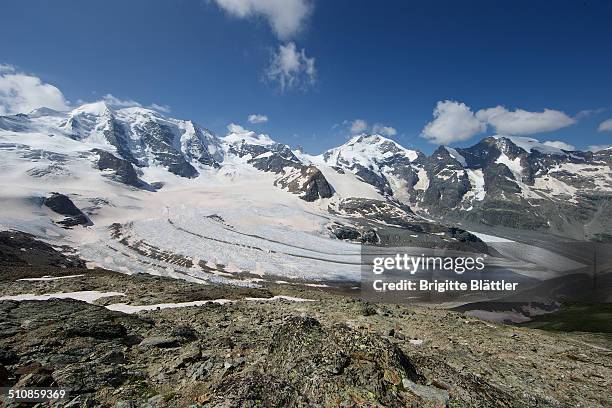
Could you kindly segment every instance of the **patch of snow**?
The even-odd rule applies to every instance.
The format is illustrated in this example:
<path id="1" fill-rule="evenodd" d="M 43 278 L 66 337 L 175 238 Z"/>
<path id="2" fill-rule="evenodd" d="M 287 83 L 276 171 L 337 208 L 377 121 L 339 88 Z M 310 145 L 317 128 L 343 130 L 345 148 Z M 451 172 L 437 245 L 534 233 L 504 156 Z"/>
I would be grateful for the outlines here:
<path id="1" fill-rule="evenodd" d="M 260 298 L 248 297 L 244 298 L 245 300 L 250 301 L 267 301 L 284 300 L 294 302 L 315 302 L 315 300 L 296 297 L 287 296 L 283 295 L 278 295 L 268 298 Z"/>
<path id="2" fill-rule="evenodd" d="M 486 195 L 484 176 L 481 169 L 474 170 L 470 169 L 466 170 L 472 189 L 463 197 L 467 196 L 467 198 L 476 200 L 477 201 L 483 201 Z"/>
<path id="3" fill-rule="evenodd" d="M 497 159 L 495 163 L 503 164 L 513 173 L 514 177 L 517 182 L 522 182 L 522 177 L 523 169 L 520 161 L 520 157 L 517 157 L 512 161 L 506 154 L 502 152 L 500 156 Z"/>
<path id="4" fill-rule="evenodd" d="M 197 307 L 209 304 L 221 304 L 221 305 L 234 303 L 238 300 L 222 299 L 216 299 L 212 300 L 208 300 L 187 302 L 175 303 L 164 303 L 148 305 L 130 305 L 123 303 L 112 304 L 105 307 L 108 309 L 128 314 L 132 314 L 145 311 L 161 310 L 166 309 L 190 307 Z M 312 302 L 315 300 L 280 295 L 269 298 L 256 298 L 248 297 L 243 299 L 247 301 L 268 301 L 283 300 L 297 302 Z"/>
<path id="5" fill-rule="evenodd" d="M 324 284 L 323 284 L 308 283 L 304 286 L 319 288 L 326 288 L 331 286 Z"/>
<path id="6" fill-rule="evenodd" d="M 456 160 L 464 167 L 468 166 L 467 165 L 465 158 L 455 149 L 447 146 L 445 146 L 446 151 L 447 150 L 451 157 L 452 157 Z"/>
<path id="7" fill-rule="evenodd" d="M 538 140 L 533 138 L 525 137 L 502 135 L 495 135 L 494 138 L 504 138 L 509 140 L 518 147 L 524 150 L 530 154 L 532 150 L 536 150 L 540 152 L 545 154 L 556 155 L 568 155 L 562 149 L 542 143 Z"/>
<path id="8" fill-rule="evenodd" d="M 82 274 L 78 274 L 76 275 L 69 275 L 56 277 L 50 276 L 46 276 L 34 278 L 25 278 L 19 279 L 16 281 L 51 281 L 81 277 L 86 276 Z"/>
<path id="9" fill-rule="evenodd" d="M 491 242 L 489 243 L 498 242 L 515 242 L 515 241 L 504 238 L 477 232 L 471 231 L 467 231 L 474 235 L 480 239 L 484 242 Z"/>
<path id="10" fill-rule="evenodd" d="M 175 303 L 164 303 L 149 305 L 129 305 L 125 303 L 117 303 L 106 306 L 107 309 L 128 314 L 132 314 L 145 311 L 160 310 L 174 308 L 195 307 L 213 303 L 218 304 L 224 304 L 233 303 L 233 300 L 225 299 L 217 299 L 213 300 L 209 300 Z"/>
<path id="11" fill-rule="evenodd" d="M 322 160 L 333 166 L 341 166 L 346 163 L 349 167 L 354 164 L 358 164 L 367 168 L 374 169 L 380 171 L 379 163 L 383 160 L 390 158 L 396 155 L 402 155 L 412 162 L 418 158 L 418 152 L 405 148 L 394 141 L 379 135 L 359 135 L 352 138 L 342 146 L 329 150 L 325 154 L 320 156 Z M 393 148 L 386 152 L 389 146 Z"/>
<path id="12" fill-rule="evenodd" d="M 85 291 L 78 291 L 76 292 L 65 292 L 46 294 L 41 295 L 27 294 L 4 296 L 0 297 L 0 300 L 29 301 L 27 300 L 42 301 L 53 299 L 73 299 L 90 303 L 92 303 L 101 298 L 117 296 L 125 296 L 125 293 L 115 292 Z"/>
<path id="13" fill-rule="evenodd" d="M 430 181 L 427 172 L 423 167 L 419 167 L 417 177 L 418 175 L 418 180 L 414 187 L 415 190 L 427 190 L 429 186 Z"/>
<path id="14" fill-rule="evenodd" d="M 226 143 L 231 144 L 238 144 L 245 143 L 254 145 L 269 146 L 277 143 L 268 136 L 269 135 L 263 134 L 258 134 L 250 130 L 246 129 L 239 125 L 233 124 L 229 124 L 228 129 L 229 133 L 224 137 L 220 138 Z"/>

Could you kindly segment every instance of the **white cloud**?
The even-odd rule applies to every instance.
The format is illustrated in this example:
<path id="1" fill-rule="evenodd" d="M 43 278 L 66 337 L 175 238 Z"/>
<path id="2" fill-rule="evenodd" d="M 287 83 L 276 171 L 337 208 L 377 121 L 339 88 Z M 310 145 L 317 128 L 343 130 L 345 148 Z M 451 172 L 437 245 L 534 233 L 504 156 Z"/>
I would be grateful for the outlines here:
<path id="1" fill-rule="evenodd" d="M 0 64 L 0 115 L 14 114 L 19 113 L 26 113 L 38 108 L 45 107 L 57 110 L 67 110 L 69 103 L 65 98 L 61 91 L 55 86 L 42 82 L 40 78 L 17 71 L 12 65 Z"/>
<path id="2" fill-rule="evenodd" d="M 600 114 L 608 110 L 608 108 L 597 108 L 595 109 L 591 109 L 583 110 L 577 113 L 575 116 L 576 119 L 581 119 L 589 117 L 593 115 L 595 115 Z"/>
<path id="3" fill-rule="evenodd" d="M 140 103 L 130 99 L 124 100 L 118 98 L 111 94 L 105 94 L 102 99 L 105 103 L 112 107 L 116 108 L 135 107 L 143 107 Z"/>
<path id="4" fill-rule="evenodd" d="M 359 134 L 364 132 L 368 129 L 368 125 L 366 121 L 361 119 L 356 119 L 350 122 L 349 123 L 350 127 L 349 128 L 351 133 L 354 134 Z"/>
<path id="5" fill-rule="evenodd" d="M 118 109 L 132 107 L 144 107 L 141 103 L 131 99 L 121 99 L 111 94 L 107 94 L 102 97 L 102 99 L 105 103 L 111 107 Z M 145 107 L 162 113 L 170 113 L 171 109 L 169 105 L 161 105 L 156 103 L 152 103 Z"/>
<path id="6" fill-rule="evenodd" d="M 295 43 L 291 42 L 284 45 L 280 44 L 277 52 L 273 54 L 270 64 L 266 71 L 266 76 L 268 80 L 278 82 L 281 92 L 291 89 L 300 88 L 304 89 L 316 83 L 316 76 L 315 59 L 307 57 L 304 49 L 298 51 Z"/>
<path id="7" fill-rule="evenodd" d="M 607 144 L 604 144 L 600 145 L 592 145 L 588 146 L 587 150 L 594 152 L 612 148 L 612 145 Z"/>
<path id="8" fill-rule="evenodd" d="M 152 103 L 152 104 L 148 106 L 148 108 L 164 113 L 170 113 L 171 109 L 170 106 L 166 105 L 161 105 L 154 103 Z"/>
<path id="9" fill-rule="evenodd" d="M 569 116 L 560 110 L 545 109 L 541 112 L 532 112 L 521 109 L 509 110 L 502 106 L 479 110 L 475 113 L 465 104 L 454 101 L 439 101 L 434 111 L 434 119 L 426 125 L 422 132 L 422 136 L 435 143 L 446 144 L 466 140 L 479 133 L 486 131 L 488 126 L 492 126 L 497 133 L 511 135 L 526 135 L 557 130 L 575 124 L 577 119 Z M 583 111 L 579 114 L 581 117 L 588 116 L 590 112 Z M 563 143 L 553 141 L 549 143 Z"/>
<path id="10" fill-rule="evenodd" d="M 218 5 L 228 13 L 233 16 L 239 18 L 253 18 L 262 17 L 266 19 L 278 38 L 282 40 L 286 40 L 290 38 L 301 30 L 306 20 L 311 13 L 313 8 L 312 2 L 307 0 L 215 0 Z"/>
<path id="11" fill-rule="evenodd" d="M 542 112 L 532 112 L 520 109 L 510 111 L 501 105 L 493 108 L 479 110 L 476 114 L 477 119 L 494 127 L 497 133 L 513 135 L 529 135 L 537 133 L 553 131 L 575 124 L 576 120 L 563 112 L 555 110 L 546 109 Z"/>
<path id="12" fill-rule="evenodd" d="M 397 134 L 397 130 L 395 128 L 378 123 L 377 123 L 373 125 L 372 130 L 373 133 L 378 134 L 385 136 L 393 136 Z"/>
<path id="13" fill-rule="evenodd" d="M 230 123 L 227 127 L 228 132 L 233 133 L 249 133 L 252 132 L 239 125 L 234 123 Z"/>
<path id="14" fill-rule="evenodd" d="M 390 126 L 385 125 L 381 123 L 375 123 L 374 125 L 370 126 L 366 120 L 360 119 L 355 119 L 351 121 L 346 120 L 339 124 L 335 124 L 331 129 L 342 127 L 348 130 L 351 134 L 355 135 L 365 133 L 379 134 L 380 135 L 389 137 L 397 134 L 397 130 Z"/>
<path id="15" fill-rule="evenodd" d="M 608 119 L 604 121 L 598 126 L 598 131 L 602 132 L 607 131 L 612 131 L 612 119 Z"/>
<path id="16" fill-rule="evenodd" d="M 576 147 L 575 146 L 565 142 L 561 141 L 544 141 L 543 144 L 549 146 L 554 147 L 568 151 L 575 151 Z"/>
<path id="17" fill-rule="evenodd" d="M 434 120 L 427 124 L 422 131 L 422 136 L 437 144 L 449 144 L 458 141 L 466 140 L 483 131 L 486 130 L 486 124 L 477 119 L 469 107 L 463 103 L 448 100 L 438 102 L 436 107 L 433 112 Z"/>
<path id="18" fill-rule="evenodd" d="M 248 122 L 254 124 L 264 123 L 268 121 L 268 117 L 266 115 L 256 114 L 252 114 L 248 116 Z"/>

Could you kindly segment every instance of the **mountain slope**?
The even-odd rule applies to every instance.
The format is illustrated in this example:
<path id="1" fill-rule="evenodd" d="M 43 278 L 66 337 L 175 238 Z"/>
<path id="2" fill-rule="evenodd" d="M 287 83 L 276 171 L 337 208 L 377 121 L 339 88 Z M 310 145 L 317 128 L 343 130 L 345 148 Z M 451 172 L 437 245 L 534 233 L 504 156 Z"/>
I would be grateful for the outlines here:
<path id="1" fill-rule="evenodd" d="M 201 280 L 228 280 L 250 285 L 260 274 L 298 279 L 356 279 L 360 269 L 359 243 L 378 243 L 384 233 L 403 231 L 409 233 L 406 245 L 484 250 L 482 242 L 462 228 L 470 227 L 487 234 L 489 226 L 505 226 L 520 230 L 539 230 L 569 238 L 603 241 L 612 239 L 610 199 L 612 190 L 611 149 L 598 152 L 568 152 L 525 138 L 498 136 L 486 138 L 470 148 L 439 147 L 430 157 L 378 135 L 361 135 L 323 154 L 314 157 L 234 124 L 227 135 L 220 138 L 191 121 L 169 118 L 145 108 L 114 109 L 101 102 L 85 105 L 65 113 L 42 108 L 31 113 L 0 117 L 1 229 L 18 229 L 62 245 L 66 243 L 78 249 L 84 257 L 111 269 L 144 272 Z M 64 194 L 94 224 L 66 226 L 43 202 L 54 193 Z"/>

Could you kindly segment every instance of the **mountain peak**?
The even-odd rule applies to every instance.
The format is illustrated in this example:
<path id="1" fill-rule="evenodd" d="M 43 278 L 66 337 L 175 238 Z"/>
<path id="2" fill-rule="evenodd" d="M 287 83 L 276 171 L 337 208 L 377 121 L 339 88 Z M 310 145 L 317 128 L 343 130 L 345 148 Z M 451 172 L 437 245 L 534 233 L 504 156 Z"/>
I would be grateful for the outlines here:
<path id="1" fill-rule="evenodd" d="M 103 101 L 97 101 L 90 103 L 84 104 L 74 109 L 70 112 L 69 116 L 73 117 L 81 114 L 85 114 L 97 116 L 100 116 L 111 113 L 111 108 Z"/>
<path id="2" fill-rule="evenodd" d="M 554 146 L 541 142 L 534 138 L 516 136 L 504 135 L 495 135 L 491 137 L 497 140 L 503 140 L 508 141 L 528 153 L 532 153 L 533 149 L 541 153 L 551 155 L 567 155 L 566 151 Z"/>
<path id="3" fill-rule="evenodd" d="M 253 145 L 270 146 L 278 143 L 273 140 L 266 134 L 258 134 L 237 124 L 231 123 L 228 127 L 228 134 L 224 137 L 220 138 L 225 142 L 229 144 L 238 144 L 245 143 Z"/>
<path id="4" fill-rule="evenodd" d="M 324 156 L 326 160 L 332 159 L 337 162 L 339 161 L 358 162 L 365 165 L 364 161 L 369 163 L 372 159 L 377 160 L 384 160 L 396 155 L 400 155 L 405 157 L 411 162 L 417 159 L 419 152 L 414 150 L 407 149 L 396 142 L 383 136 L 376 134 L 362 134 L 353 137 L 343 145 L 325 152 Z"/>

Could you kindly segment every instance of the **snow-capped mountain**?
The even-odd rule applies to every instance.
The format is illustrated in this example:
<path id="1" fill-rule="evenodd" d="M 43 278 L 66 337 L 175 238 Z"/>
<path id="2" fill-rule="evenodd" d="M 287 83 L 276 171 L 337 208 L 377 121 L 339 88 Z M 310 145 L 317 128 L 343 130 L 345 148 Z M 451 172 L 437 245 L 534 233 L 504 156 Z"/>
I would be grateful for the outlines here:
<path id="1" fill-rule="evenodd" d="M 26 177 L 57 180 L 66 177 L 83 177 L 94 169 L 101 178 L 139 189 L 154 191 L 172 180 L 170 174 L 202 184 L 210 181 L 211 174 L 254 174 L 277 189 L 287 191 L 307 202 L 317 202 L 331 212 L 342 213 L 342 208 L 354 208 L 355 199 L 385 202 L 402 211 L 444 221 L 508 226 L 513 228 L 545 230 L 576 238 L 607 239 L 612 217 L 609 202 L 612 190 L 611 150 L 596 152 L 565 151 L 530 138 L 498 135 L 486 138 L 469 148 L 440 147 L 429 156 L 379 135 L 360 135 L 318 156 L 309 155 L 237 125 L 230 125 L 228 135 L 220 137 L 191 121 L 170 118 L 151 110 L 138 107 L 115 109 L 102 102 L 95 102 L 64 113 L 44 108 L 26 114 L 0 117 L 3 156 L 15 154 L 35 165 L 26 170 Z"/>
<path id="2" fill-rule="evenodd" d="M 609 154 L 574 151 L 566 151 L 540 143 L 532 138 L 499 136 L 487 137 L 470 148 L 460 149 L 441 147 L 429 157 L 426 164 L 429 186 L 420 199 L 420 204 L 431 213 L 448 218 L 464 219 L 477 223 L 500 225 L 521 229 L 542 229 L 576 238 L 590 237 L 597 239 L 610 230 L 610 201 L 612 190 L 612 173 L 609 161 Z"/>
<path id="3" fill-rule="evenodd" d="M 341 146 L 327 151 L 316 159 L 333 167 L 352 172 L 366 182 L 376 187 L 381 194 L 390 196 L 397 192 L 400 196 L 404 193 L 403 188 L 411 183 L 417 173 L 419 168 L 416 162 L 424 156 L 421 152 L 404 148 L 396 142 L 378 135 L 360 135 L 354 137 Z"/>
<path id="4" fill-rule="evenodd" d="M 298 195 L 306 201 L 314 201 L 321 198 L 330 198 L 333 194 L 333 189 L 318 168 L 301 160 L 294 154 L 289 146 L 274 141 L 266 135 L 256 133 L 245 129 L 240 126 L 232 124 L 229 128 L 230 133 L 222 138 L 225 148 L 226 156 L 237 158 L 259 170 L 277 175 L 274 184 Z"/>
<path id="5" fill-rule="evenodd" d="M 69 112 L 59 112 L 45 108 L 36 110 L 30 113 L 4 117 L 0 123 L 0 129 L 11 131 L 63 136 L 80 142 L 85 146 L 106 151 L 139 167 L 158 165 L 165 167 L 169 171 L 182 177 L 194 177 L 198 175 L 195 165 L 197 163 L 208 166 L 216 166 L 221 158 L 219 141 L 211 132 L 188 121 L 167 118 L 152 110 L 136 107 L 113 109 L 103 102 L 98 102 L 83 105 Z"/>

